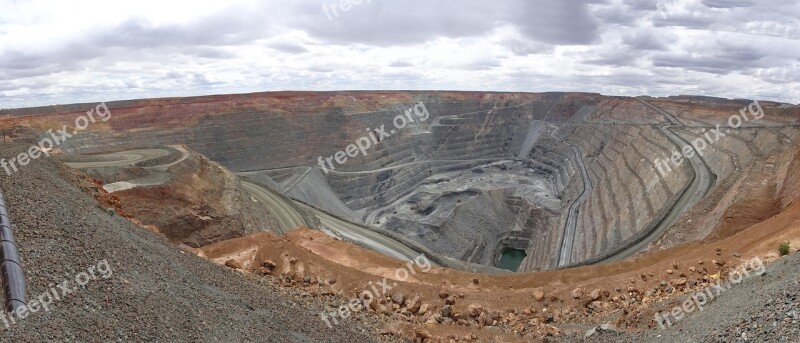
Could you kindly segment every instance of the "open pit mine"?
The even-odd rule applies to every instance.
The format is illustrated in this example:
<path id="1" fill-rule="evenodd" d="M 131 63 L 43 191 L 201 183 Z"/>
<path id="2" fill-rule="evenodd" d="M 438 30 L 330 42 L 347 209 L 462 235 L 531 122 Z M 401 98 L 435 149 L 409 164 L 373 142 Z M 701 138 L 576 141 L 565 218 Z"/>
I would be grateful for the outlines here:
<path id="1" fill-rule="evenodd" d="M 236 341 L 417 341 L 421 342 L 608 341 L 726 341 L 754 335 L 785 342 L 798 340 L 798 257 L 793 253 L 800 244 L 800 105 L 691 96 L 618 97 L 587 93 L 355 92 L 284 92 L 119 101 L 6 110 L 0 111 L 4 140 L 2 183 L 29 282 L 43 278 L 37 262 L 49 253 L 39 227 L 84 227 L 71 241 L 106 240 L 101 248 L 120 270 L 111 285 L 82 295 L 92 302 L 104 299 L 123 322 L 126 313 L 151 313 L 151 304 L 134 300 L 159 288 L 142 284 L 153 278 L 164 287 L 191 287 L 197 294 L 174 296 L 161 306 L 191 306 L 190 296 L 205 304 L 185 314 L 187 321 L 202 321 L 217 339 Z M 51 192 L 72 192 L 55 204 L 34 206 L 30 199 L 47 196 L 49 185 L 58 183 Z M 224 326 L 264 325 L 282 312 L 299 312 L 266 327 L 231 333 Z M 719 283 L 730 283 L 725 293 L 701 303 L 695 295 Z M 215 302 L 226 308 L 223 323 L 209 323 Z M 130 334 L 135 341 L 156 337 L 153 328 Z M 48 155 L 25 161 L 29 148 Z M 764 326 L 751 328 L 752 318 L 763 318 Z M 20 189 L 20 179 L 40 186 Z"/>

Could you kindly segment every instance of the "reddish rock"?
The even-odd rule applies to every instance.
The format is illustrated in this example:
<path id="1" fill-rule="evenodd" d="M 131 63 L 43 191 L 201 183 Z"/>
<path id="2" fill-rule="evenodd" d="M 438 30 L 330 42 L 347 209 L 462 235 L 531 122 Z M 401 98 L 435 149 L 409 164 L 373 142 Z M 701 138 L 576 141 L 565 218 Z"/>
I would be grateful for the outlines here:
<path id="1" fill-rule="evenodd" d="M 687 281 L 687 279 L 685 278 L 677 278 L 679 279 L 675 279 L 671 280 L 671 283 L 675 286 L 682 286 L 686 285 Z"/>
<path id="2" fill-rule="evenodd" d="M 241 269 L 242 267 L 241 263 L 237 261 L 234 259 L 230 259 L 225 262 L 225 266 L 235 269 Z"/>
<path id="3" fill-rule="evenodd" d="M 467 311 L 469 315 L 473 317 L 477 317 L 481 314 L 483 310 L 482 306 L 475 304 L 470 304 Z"/>
<path id="4" fill-rule="evenodd" d="M 402 306 L 405 301 L 406 298 L 404 294 L 402 293 L 398 292 L 394 294 L 391 297 L 391 301 L 400 306 Z"/>
<path id="5" fill-rule="evenodd" d="M 406 301 L 406 305 L 408 309 L 411 313 L 417 313 L 420 309 L 421 305 L 421 301 L 419 296 L 415 296 L 414 298 L 409 301 Z"/>
<path id="6" fill-rule="evenodd" d="M 576 299 L 581 298 L 583 295 L 583 290 L 579 288 L 575 288 L 575 289 L 571 291 L 571 296 Z"/>

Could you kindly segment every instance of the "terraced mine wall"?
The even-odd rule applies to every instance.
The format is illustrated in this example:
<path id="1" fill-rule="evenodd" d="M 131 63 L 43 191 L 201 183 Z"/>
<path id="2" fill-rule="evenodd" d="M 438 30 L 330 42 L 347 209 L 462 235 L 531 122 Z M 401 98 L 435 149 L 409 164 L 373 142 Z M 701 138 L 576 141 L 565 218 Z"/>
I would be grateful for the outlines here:
<path id="1" fill-rule="evenodd" d="M 189 98 L 139 100 L 108 103 L 114 117 L 74 136 L 60 148 L 69 153 L 95 153 L 165 144 L 183 144 L 236 172 L 242 172 L 293 197 L 354 220 L 396 231 L 442 254 L 472 262 L 495 265 L 505 247 L 527 250 L 520 272 L 555 268 L 564 244 L 569 208 L 589 189 L 577 209 L 568 263 L 578 263 L 614 252 L 649 231 L 671 208 L 695 175 L 686 163 L 662 178 L 656 171 L 652 159 L 668 157 L 677 146 L 659 130 L 670 122 L 663 115 L 632 98 L 569 93 L 353 92 L 327 93 L 267 93 Z M 714 190 L 739 182 L 737 171 L 765 158 L 796 141 L 797 107 L 765 103 L 772 113 L 774 129 L 746 134 L 744 138 L 721 141 L 705 157 L 715 175 Z M 367 150 L 368 155 L 352 158 L 325 174 L 317 164 L 376 128 L 393 129 L 393 118 L 422 101 L 431 117 L 408 125 Z M 80 114 L 80 106 L 3 111 L 5 127 L 25 128 L 8 132 L 12 137 L 69 124 Z M 738 111 L 740 102 L 700 103 L 682 99 L 656 99 L 652 102 L 675 112 L 689 125 L 708 125 Z M 689 140 L 703 128 L 675 127 L 677 133 Z M 706 227 L 715 228 L 726 208 L 715 209 L 716 222 L 706 222 Z M 684 241 L 689 236 L 668 232 L 673 245 Z M 583 164 L 590 184 L 583 184 Z M 691 108 L 701 109 L 693 118 Z"/>

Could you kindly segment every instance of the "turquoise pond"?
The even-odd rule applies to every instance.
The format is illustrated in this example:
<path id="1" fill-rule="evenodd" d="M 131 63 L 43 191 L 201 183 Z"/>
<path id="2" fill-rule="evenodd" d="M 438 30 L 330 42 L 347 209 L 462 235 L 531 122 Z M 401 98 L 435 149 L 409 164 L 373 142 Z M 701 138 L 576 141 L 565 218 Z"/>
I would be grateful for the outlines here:
<path id="1" fill-rule="evenodd" d="M 500 260 L 497 266 L 499 268 L 508 270 L 516 272 L 523 260 L 527 255 L 525 251 L 520 249 L 506 248 L 502 251 Z"/>

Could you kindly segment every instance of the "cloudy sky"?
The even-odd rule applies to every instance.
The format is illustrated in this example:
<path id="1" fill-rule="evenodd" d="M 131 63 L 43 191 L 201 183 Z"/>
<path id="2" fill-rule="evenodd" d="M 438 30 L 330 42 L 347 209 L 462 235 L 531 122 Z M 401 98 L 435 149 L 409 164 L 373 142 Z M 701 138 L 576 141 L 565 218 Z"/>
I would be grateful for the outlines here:
<path id="1" fill-rule="evenodd" d="M 615 95 L 664 95 L 693 94 L 800 102 L 800 0 L 481 0 L 300 0 L 238 1 L 202 0 L 72 1 L 0 0 L 0 108 L 137 98 L 282 90 L 413 89 L 521 91 L 584 91 Z"/>

